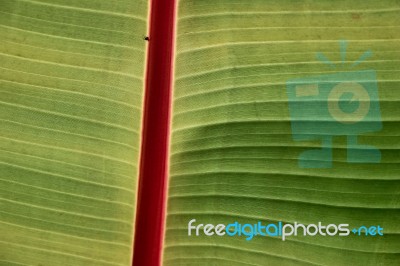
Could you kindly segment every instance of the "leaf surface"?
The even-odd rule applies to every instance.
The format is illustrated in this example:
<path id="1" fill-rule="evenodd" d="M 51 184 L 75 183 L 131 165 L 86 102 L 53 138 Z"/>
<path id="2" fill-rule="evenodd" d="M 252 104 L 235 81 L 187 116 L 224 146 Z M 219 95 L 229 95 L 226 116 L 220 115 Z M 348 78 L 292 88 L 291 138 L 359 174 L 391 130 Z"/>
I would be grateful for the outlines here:
<path id="1" fill-rule="evenodd" d="M 400 49 L 400 7 L 398 1 L 267 1 L 263 0 L 245 1 L 236 0 L 204 1 L 180 0 L 178 14 L 170 172 L 164 265 L 398 265 L 400 258 L 399 251 L 400 133 L 399 129 L 400 101 L 399 73 Z M 304 150 L 321 145 L 319 139 L 298 142 L 292 139 L 286 82 L 290 79 L 336 73 L 339 69 L 346 71 L 369 48 L 374 55 L 353 69 L 374 69 L 377 73 L 383 128 L 380 132 L 362 134 L 359 138 L 360 143 L 374 145 L 382 151 L 382 161 L 378 164 L 353 164 L 346 161 L 346 139 L 342 137 L 335 138 L 333 146 L 333 167 L 329 169 L 303 169 L 298 167 L 298 155 Z M 188 221 L 196 218 L 196 224 L 258 223 L 274 223 L 279 222 L 313 224 L 347 223 L 351 226 L 382 225 L 385 233 L 383 237 L 325 237 L 319 236 L 293 237 L 283 241 L 277 237 L 256 237 L 247 242 L 244 237 L 188 236 Z M 323 52 L 338 68 L 334 70 L 316 59 L 316 52 Z M 342 64 L 339 43 L 343 39 L 348 40 L 346 62 Z"/>
<path id="2" fill-rule="evenodd" d="M 0 2 L 0 122 L 0 180 L 1 184 L 0 227 L 0 265 L 129 265 L 131 261 L 141 121 L 145 54 L 145 43 L 142 36 L 147 32 L 147 1 L 53 0 L 5 0 Z"/>

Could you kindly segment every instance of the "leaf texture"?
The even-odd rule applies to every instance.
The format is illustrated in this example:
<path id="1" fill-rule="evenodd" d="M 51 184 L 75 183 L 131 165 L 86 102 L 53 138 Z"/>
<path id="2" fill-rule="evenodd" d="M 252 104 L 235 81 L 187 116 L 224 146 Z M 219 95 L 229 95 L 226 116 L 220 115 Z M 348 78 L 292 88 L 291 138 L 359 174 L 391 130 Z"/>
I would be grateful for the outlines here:
<path id="1" fill-rule="evenodd" d="M 129 265 L 131 261 L 134 212 L 135 208 L 145 59 L 145 43 L 143 36 L 147 30 L 147 1 L 55 0 L 5 0 L 0 2 L 0 122 L 0 188 L 1 192 L 0 215 L 0 265 Z"/>
<path id="2" fill-rule="evenodd" d="M 400 260 L 400 178 L 400 126 L 400 82 L 399 78 L 400 54 L 400 2 L 391 0 L 379 1 L 305 1 L 227 0 L 211 1 L 179 0 L 170 169 L 166 234 L 163 265 L 398 265 Z M 383 126 L 380 132 L 365 134 L 359 137 L 360 142 L 377 146 L 382 152 L 382 161 L 378 164 L 352 164 L 346 162 L 346 138 L 336 137 L 333 146 L 333 167 L 329 169 L 303 169 L 298 167 L 298 157 L 301 151 L 321 145 L 319 139 L 302 142 L 293 141 L 285 82 L 291 79 L 337 72 L 315 58 L 316 52 L 321 52 L 345 71 L 369 48 L 374 54 L 354 69 L 374 69 L 377 74 Z M 384 237 L 357 237 L 353 235 L 346 237 L 292 237 L 285 241 L 275 237 L 256 237 L 247 242 L 244 237 L 188 236 L 187 225 L 192 218 L 197 224 L 242 223 L 271 222 L 298 223 L 347 223 L 351 225 L 381 225 L 385 231 Z M 348 39 L 346 63 L 342 64 L 338 40 Z"/>

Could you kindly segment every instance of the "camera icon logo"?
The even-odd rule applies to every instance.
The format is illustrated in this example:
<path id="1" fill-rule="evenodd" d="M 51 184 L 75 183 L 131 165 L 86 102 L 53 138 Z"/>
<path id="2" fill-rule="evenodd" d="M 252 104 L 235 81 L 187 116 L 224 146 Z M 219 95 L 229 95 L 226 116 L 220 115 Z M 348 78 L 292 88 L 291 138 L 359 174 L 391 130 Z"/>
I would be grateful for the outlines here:
<path id="1" fill-rule="evenodd" d="M 367 133 L 380 131 L 382 127 L 376 75 L 375 70 L 363 70 L 361 71 L 338 72 L 336 73 L 288 80 L 286 86 L 288 96 L 292 133 L 292 138 L 297 141 L 321 140 L 321 147 L 317 149 L 306 150 L 299 155 L 299 168 L 331 168 L 333 159 L 332 146 L 332 140 L 334 136 L 347 136 L 347 163 L 379 163 L 381 159 L 381 152 L 375 147 L 358 143 L 358 136 Z"/>

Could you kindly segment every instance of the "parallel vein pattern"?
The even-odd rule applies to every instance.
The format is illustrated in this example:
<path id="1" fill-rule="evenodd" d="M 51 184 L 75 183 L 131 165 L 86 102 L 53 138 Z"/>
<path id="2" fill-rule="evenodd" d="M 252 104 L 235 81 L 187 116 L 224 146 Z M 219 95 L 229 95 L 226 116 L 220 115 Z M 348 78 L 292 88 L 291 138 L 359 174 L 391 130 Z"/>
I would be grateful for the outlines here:
<path id="1" fill-rule="evenodd" d="M 164 255 L 164 265 L 384 265 L 398 265 L 400 260 L 400 120 L 400 15 L 400 4 L 398 0 L 372 1 L 317 1 L 217 0 L 209 1 L 179 0 L 173 116 L 167 226 Z M 334 142 L 334 160 L 332 169 L 302 169 L 298 167 L 298 154 L 308 148 L 321 146 L 319 141 L 293 142 L 285 82 L 290 79 L 338 72 L 317 60 L 314 53 L 321 52 L 338 65 L 342 65 L 338 40 L 348 39 L 347 62 L 341 66 L 345 72 L 365 50 L 372 49 L 373 55 L 354 69 L 374 69 L 377 73 L 383 125 L 382 131 L 360 137 L 360 142 L 376 146 L 382 151 L 382 162 L 378 164 L 350 164 L 346 162 L 346 139 L 339 137 Z M 285 223 L 347 223 L 354 226 L 379 224 L 385 228 L 385 237 L 295 237 L 285 241 L 272 237 L 255 237 L 251 242 L 242 237 L 187 237 L 187 223 L 194 218 L 197 224 L 239 223 L 254 223 L 259 220 L 265 223 L 281 221 Z"/>
<path id="2" fill-rule="evenodd" d="M 0 265 L 130 265 L 132 249 L 133 224 L 136 190 L 145 58 L 145 43 L 141 37 L 147 32 L 147 1 L 55 0 L 5 0 L 0 3 L 0 162 Z"/>

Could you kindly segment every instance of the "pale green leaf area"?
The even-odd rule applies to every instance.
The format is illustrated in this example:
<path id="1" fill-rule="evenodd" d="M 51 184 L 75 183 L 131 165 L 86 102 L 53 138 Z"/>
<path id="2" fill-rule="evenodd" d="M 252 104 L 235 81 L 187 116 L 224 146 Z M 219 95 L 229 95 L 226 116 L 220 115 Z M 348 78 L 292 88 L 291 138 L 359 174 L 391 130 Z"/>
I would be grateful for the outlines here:
<path id="1" fill-rule="evenodd" d="M 400 74 L 400 2 L 396 0 L 317 1 L 271 0 L 179 0 L 178 15 L 170 172 L 164 265 L 361 265 L 400 265 L 400 260 Z M 343 71 L 350 71 L 350 65 L 370 48 L 374 54 L 353 70 L 374 69 L 377 74 L 383 129 L 379 132 L 360 135 L 359 142 L 377 146 L 382 151 L 382 161 L 378 164 L 354 164 L 346 162 L 346 137 L 338 137 L 334 140 L 333 165 L 330 169 L 299 169 L 297 158 L 302 150 L 320 146 L 320 140 L 294 142 L 292 138 L 286 86 L 286 80 L 338 72 L 316 59 L 315 52 L 322 52 Z M 196 224 L 241 222 L 246 223 L 282 221 L 286 223 L 347 223 L 354 226 L 377 225 L 384 227 L 384 236 L 312 237 L 291 237 L 284 241 L 279 238 L 257 236 L 247 242 L 244 237 L 210 236 L 188 237 L 187 226 L 190 219 L 197 219 Z M 346 63 L 341 64 L 339 40 L 348 40 Z"/>
<path id="2" fill-rule="evenodd" d="M 1 0 L 0 5 L 0 193 L 0 265 L 37 265 L 48 266 L 63 265 L 68 266 L 85 265 L 130 265 L 132 251 L 133 225 L 135 206 L 145 59 L 145 44 L 143 37 L 147 30 L 147 15 L 148 3 L 144 0 L 129 1 L 125 0 Z"/>

